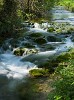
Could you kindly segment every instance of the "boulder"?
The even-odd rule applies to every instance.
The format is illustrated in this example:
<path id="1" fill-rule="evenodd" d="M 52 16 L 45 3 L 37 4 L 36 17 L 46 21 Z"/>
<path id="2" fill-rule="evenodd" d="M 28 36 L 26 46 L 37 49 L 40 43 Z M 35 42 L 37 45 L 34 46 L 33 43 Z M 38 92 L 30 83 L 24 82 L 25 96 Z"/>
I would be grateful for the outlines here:
<path id="1" fill-rule="evenodd" d="M 19 48 L 15 50 L 14 51 L 14 55 L 20 56 L 25 55 L 34 54 L 40 52 L 36 49 L 32 49 L 24 48 Z"/>
<path id="2" fill-rule="evenodd" d="M 26 47 L 27 48 L 35 48 L 35 46 L 30 43 L 23 43 L 22 45 Z"/>
<path id="3" fill-rule="evenodd" d="M 40 45 L 47 43 L 47 41 L 43 38 L 38 38 L 34 40 L 34 42 Z"/>
<path id="4" fill-rule="evenodd" d="M 37 38 L 43 36 L 41 33 L 31 33 L 29 36 L 33 38 Z"/>
<path id="5" fill-rule="evenodd" d="M 55 31 L 54 27 L 49 27 L 47 31 L 50 32 L 54 32 Z"/>
<path id="6" fill-rule="evenodd" d="M 32 69 L 34 70 L 30 70 L 29 72 L 32 77 L 44 77 L 49 75 L 49 70 L 47 69 Z"/>
<path id="7" fill-rule="evenodd" d="M 63 41 L 59 38 L 55 36 L 48 36 L 47 39 L 49 42 L 60 42 Z"/>
<path id="8" fill-rule="evenodd" d="M 55 48 L 56 47 L 50 44 L 45 44 L 41 46 L 42 49 L 46 51 L 49 50 L 54 50 Z"/>

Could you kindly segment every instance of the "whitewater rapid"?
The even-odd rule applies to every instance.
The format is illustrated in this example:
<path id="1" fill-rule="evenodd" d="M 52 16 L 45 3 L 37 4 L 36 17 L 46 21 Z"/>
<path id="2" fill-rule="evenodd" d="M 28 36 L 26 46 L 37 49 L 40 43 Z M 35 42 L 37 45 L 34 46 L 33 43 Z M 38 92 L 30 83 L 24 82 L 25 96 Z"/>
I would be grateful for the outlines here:
<path id="1" fill-rule="evenodd" d="M 0 55 L 0 74 L 5 75 L 9 78 L 22 78 L 26 76 L 29 72 L 29 70 L 34 69 L 32 68 L 36 68 L 36 65 L 32 63 L 28 62 L 23 62 L 21 61 L 21 57 L 16 56 L 11 53 L 7 52 L 5 53 Z"/>

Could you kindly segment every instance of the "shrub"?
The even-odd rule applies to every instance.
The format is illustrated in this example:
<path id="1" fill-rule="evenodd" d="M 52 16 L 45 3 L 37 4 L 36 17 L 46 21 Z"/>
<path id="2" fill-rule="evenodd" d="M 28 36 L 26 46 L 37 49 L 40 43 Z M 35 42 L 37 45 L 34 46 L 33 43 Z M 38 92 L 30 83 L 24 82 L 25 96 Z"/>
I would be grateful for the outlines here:
<path id="1" fill-rule="evenodd" d="M 49 99 L 47 100 L 74 100 L 74 61 L 73 56 L 74 58 L 73 52 L 74 54 L 74 49 L 70 50 L 67 54 L 69 54 L 69 58 L 66 57 L 66 61 L 65 59 L 60 63 L 59 64 L 59 65 L 56 69 L 55 74 L 57 77 L 57 78 L 53 85 L 54 87 L 54 89 L 52 93 L 50 94 L 49 95 Z M 63 64 L 67 63 L 67 65 L 66 66 Z M 64 55 L 61 56 L 64 58 Z M 66 56 L 66 53 L 65 54 Z"/>

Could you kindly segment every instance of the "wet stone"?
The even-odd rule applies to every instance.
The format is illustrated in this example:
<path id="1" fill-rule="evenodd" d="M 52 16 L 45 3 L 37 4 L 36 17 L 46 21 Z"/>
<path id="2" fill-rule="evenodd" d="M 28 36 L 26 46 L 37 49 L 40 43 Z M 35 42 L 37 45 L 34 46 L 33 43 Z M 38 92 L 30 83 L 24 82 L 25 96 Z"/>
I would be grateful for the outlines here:
<path id="1" fill-rule="evenodd" d="M 60 42 L 63 41 L 59 38 L 55 36 L 48 36 L 47 39 L 49 42 Z"/>
<path id="2" fill-rule="evenodd" d="M 34 40 L 34 42 L 40 45 L 47 43 L 47 41 L 43 38 L 38 38 Z"/>
<path id="3" fill-rule="evenodd" d="M 14 51 L 14 55 L 20 56 L 25 55 L 34 54 L 40 52 L 36 49 L 32 49 L 24 48 L 19 48 L 15 50 Z"/>

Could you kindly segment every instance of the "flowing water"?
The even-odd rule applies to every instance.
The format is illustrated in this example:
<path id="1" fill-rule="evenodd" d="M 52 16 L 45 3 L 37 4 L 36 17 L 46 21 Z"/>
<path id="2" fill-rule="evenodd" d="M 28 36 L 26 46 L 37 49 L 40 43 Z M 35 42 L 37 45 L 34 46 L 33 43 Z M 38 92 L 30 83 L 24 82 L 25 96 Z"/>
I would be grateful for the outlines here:
<path id="1" fill-rule="evenodd" d="M 74 25 L 74 13 L 71 13 L 71 12 L 64 9 L 64 7 L 58 7 L 60 8 L 56 7 L 54 8 L 53 8 L 52 12 L 54 13 L 53 20 L 56 22 L 67 22 L 73 25 Z"/>
<path id="2" fill-rule="evenodd" d="M 32 43 L 35 47 L 35 48 L 39 50 L 39 53 L 35 54 L 19 56 L 15 56 L 13 53 L 14 50 L 22 46 L 23 43 L 30 42 L 30 43 L 34 41 L 31 41 L 31 38 L 30 40 L 25 38 L 24 36 L 21 41 L 20 39 L 17 46 L 17 48 L 14 48 L 10 43 L 10 42 L 12 39 L 5 41 L 5 43 L 3 45 L 9 49 L 5 50 L 4 51 L 3 47 L 1 47 L 0 52 L 1 53 L 0 56 L 0 100 L 19 100 L 19 97 L 18 99 L 16 92 L 15 94 L 14 89 L 18 83 L 19 85 L 21 81 L 22 83 L 22 79 L 28 75 L 29 74 L 29 70 L 36 68 L 38 63 L 43 63 L 41 62 L 46 61 L 54 55 L 58 53 L 60 53 L 67 50 L 68 49 L 72 47 L 74 47 L 74 42 L 71 41 L 71 36 L 65 37 L 65 39 L 61 42 L 49 42 L 46 38 L 51 35 L 52 33 L 47 32 L 47 27 L 50 27 L 50 24 L 47 22 L 40 24 L 36 23 L 34 24 L 34 28 L 30 27 L 28 29 L 30 30 L 26 33 L 35 33 L 39 32 L 44 35 L 45 40 L 46 39 L 47 43 L 44 44 L 46 45 L 40 45 Z M 64 8 L 60 7 L 55 7 L 57 8 L 53 8 L 52 12 L 53 14 L 53 21 L 58 22 L 67 22 L 73 25 L 74 25 L 74 14 L 70 12 L 65 10 Z M 55 49 L 51 50 L 41 48 L 43 47 L 41 46 L 49 45 L 51 44 L 51 45 L 55 45 Z M 21 60 L 24 59 L 24 61 Z"/>

